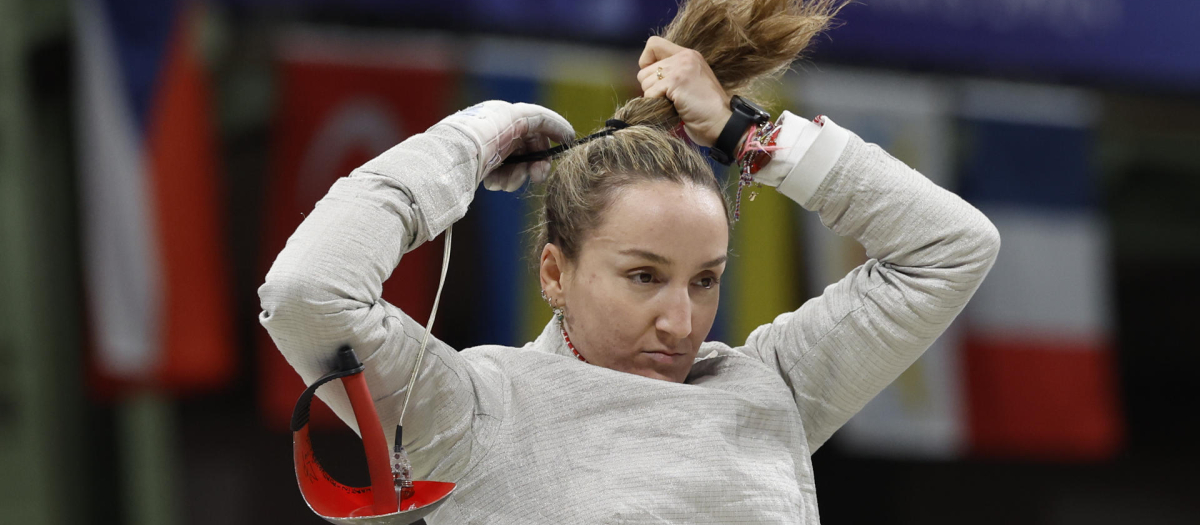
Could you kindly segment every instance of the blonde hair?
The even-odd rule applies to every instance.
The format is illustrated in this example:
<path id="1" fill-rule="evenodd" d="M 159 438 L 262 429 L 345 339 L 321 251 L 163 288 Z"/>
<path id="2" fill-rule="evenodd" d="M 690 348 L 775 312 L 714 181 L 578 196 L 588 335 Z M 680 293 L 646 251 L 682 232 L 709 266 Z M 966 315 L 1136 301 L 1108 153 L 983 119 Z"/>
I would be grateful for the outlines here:
<path id="1" fill-rule="evenodd" d="M 706 159 L 698 150 L 673 133 L 681 121 L 671 102 L 664 98 L 647 99 L 637 96 L 618 108 L 613 116 L 631 126 L 565 151 L 545 186 L 535 246 L 535 262 L 547 243 L 555 244 L 569 260 L 575 260 L 588 234 L 602 223 L 603 214 L 619 190 L 639 182 L 669 181 L 713 189 L 726 204 L 726 220 L 731 219 L 727 200 Z M 690 0 L 684 4 L 660 36 L 678 45 L 695 50 L 703 56 L 725 91 L 730 94 L 750 94 L 761 81 L 779 77 L 819 33 L 828 28 L 834 16 L 849 0 Z"/>

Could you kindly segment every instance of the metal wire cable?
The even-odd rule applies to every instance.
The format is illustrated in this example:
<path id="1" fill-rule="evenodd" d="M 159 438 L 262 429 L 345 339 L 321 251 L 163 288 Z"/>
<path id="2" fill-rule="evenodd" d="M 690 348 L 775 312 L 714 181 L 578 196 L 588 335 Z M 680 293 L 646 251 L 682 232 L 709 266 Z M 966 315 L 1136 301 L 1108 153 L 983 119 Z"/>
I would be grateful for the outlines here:
<path id="1" fill-rule="evenodd" d="M 435 319 L 445 281 L 451 253 L 452 235 L 452 225 L 447 227 L 444 237 L 444 248 L 441 272 L 435 298 L 421 343 L 415 366 L 409 381 L 405 396 L 400 419 L 400 425 L 403 425 L 405 414 L 422 361 Z"/>

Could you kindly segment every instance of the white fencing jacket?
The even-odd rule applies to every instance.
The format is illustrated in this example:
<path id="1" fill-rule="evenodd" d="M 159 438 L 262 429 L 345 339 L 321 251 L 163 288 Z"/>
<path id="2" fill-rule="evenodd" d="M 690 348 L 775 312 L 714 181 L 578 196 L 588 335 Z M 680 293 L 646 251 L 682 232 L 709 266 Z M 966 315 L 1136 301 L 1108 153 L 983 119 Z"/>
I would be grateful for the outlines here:
<path id="1" fill-rule="evenodd" d="M 429 524 L 760 523 L 819 524 L 815 483 L 810 457 L 837 429 L 921 355 L 961 311 L 992 266 L 1000 244 L 997 230 L 980 211 L 881 150 L 828 120 L 821 126 L 785 112 L 779 144 L 785 147 L 758 177 L 811 211 L 838 235 L 853 237 L 865 247 L 869 260 L 795 310 L 757 328 L 744 343 L 704 342 L 685 384 L 655 380 L 590 365 L 573 357 L 553 321 L 538 338 L 522 347 L 482 346 L 459 351 L 431 338 L 406 417 L 404 435 L 416 478 L 458 482 L 458 488 L 438 511 L 426 518 Z M 438 126 L 408 139 L 336 182 L 290 239 L 259 290 L 262 324 L 306 384 L 331 370 L 337 347 L 350 344 L 367 365 L 365 374 L 385 430 L 396 425 L 424 327 L 381 298 L 382 285 L 404 254 L 463 217 L 476 190 L 477 154 L 473 142 L 452 127 Z M 351 427 L 357 429 L 344 389 L 336 382 L 321 389 L 320 397 Z"/>

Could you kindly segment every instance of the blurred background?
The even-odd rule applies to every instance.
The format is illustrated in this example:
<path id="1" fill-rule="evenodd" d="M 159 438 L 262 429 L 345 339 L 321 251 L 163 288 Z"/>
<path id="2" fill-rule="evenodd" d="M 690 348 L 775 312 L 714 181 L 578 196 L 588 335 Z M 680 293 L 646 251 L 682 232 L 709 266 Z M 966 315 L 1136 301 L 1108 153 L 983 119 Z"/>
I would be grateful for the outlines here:
<path id="1" fill-rule="evenodd" d="M 338 176 L 455 110 L 485 99 L 537 102 L 563 113 L 581 134 L 600 125 L 619 102 L 635 94 L 639 47 L 675 13 L 675 0 L 346 0 L 3 0 L 0 14 L 0 522 L 18 524 L 181 524 L 319 523 L 297 492 L 286 423 L 302 385 L 257 323 L 257 286 L 291 231 Z M 1004 242 L 999 261 L 967 310 L 926 355 L 814 455 L 823 523 L 1200 523 L 1197 372 L 1196 314 L 1200 283 L 1200 7 L 1192 0 L 958 0 L 864 0 L 842 11 L 841 21 L 762 101 L 810 117 L 824 113 L 978 206 L 998 225 Z M 437 335 L 458 349 L 485 343 L 519 345 L 535 336 L 551 315 L 539 298 L 527 256 L 531 195 L 481 192 L 460 226 Z M 714 338 L 738 345 L 752 328 L 798 306 L 865 259 L 860 246 L 832 235 L 801 208 L 767 190 L 743 204 Z M 389 281 L 386 297 L 423 322 L 432 303 L 441 239 L 408 255 Z M 358 439 L 326 411 L 314 417 L 318 453 L 341 480 L 367 484 Z"/>

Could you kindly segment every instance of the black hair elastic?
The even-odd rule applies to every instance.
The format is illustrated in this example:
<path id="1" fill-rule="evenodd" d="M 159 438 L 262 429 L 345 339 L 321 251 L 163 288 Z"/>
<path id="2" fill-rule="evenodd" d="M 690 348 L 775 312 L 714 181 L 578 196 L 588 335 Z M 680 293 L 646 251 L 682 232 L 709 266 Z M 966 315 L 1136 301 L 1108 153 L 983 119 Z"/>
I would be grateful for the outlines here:
<path id="1" fill-rule="evenodd" d="M 618 119 L 610 119 L 605 122 L 606 129 L 590 135 L 581 138 L 572 143 L 565 143 L 546 150 L 535 152 L 516 155 L 511 155 L 504 160 L 502 164 L 504 165 L 544 160 L 558 155 L 572 147 L 600 138 L 612 135 L 615 131 L 629 127 L 631 125 Z"/>

